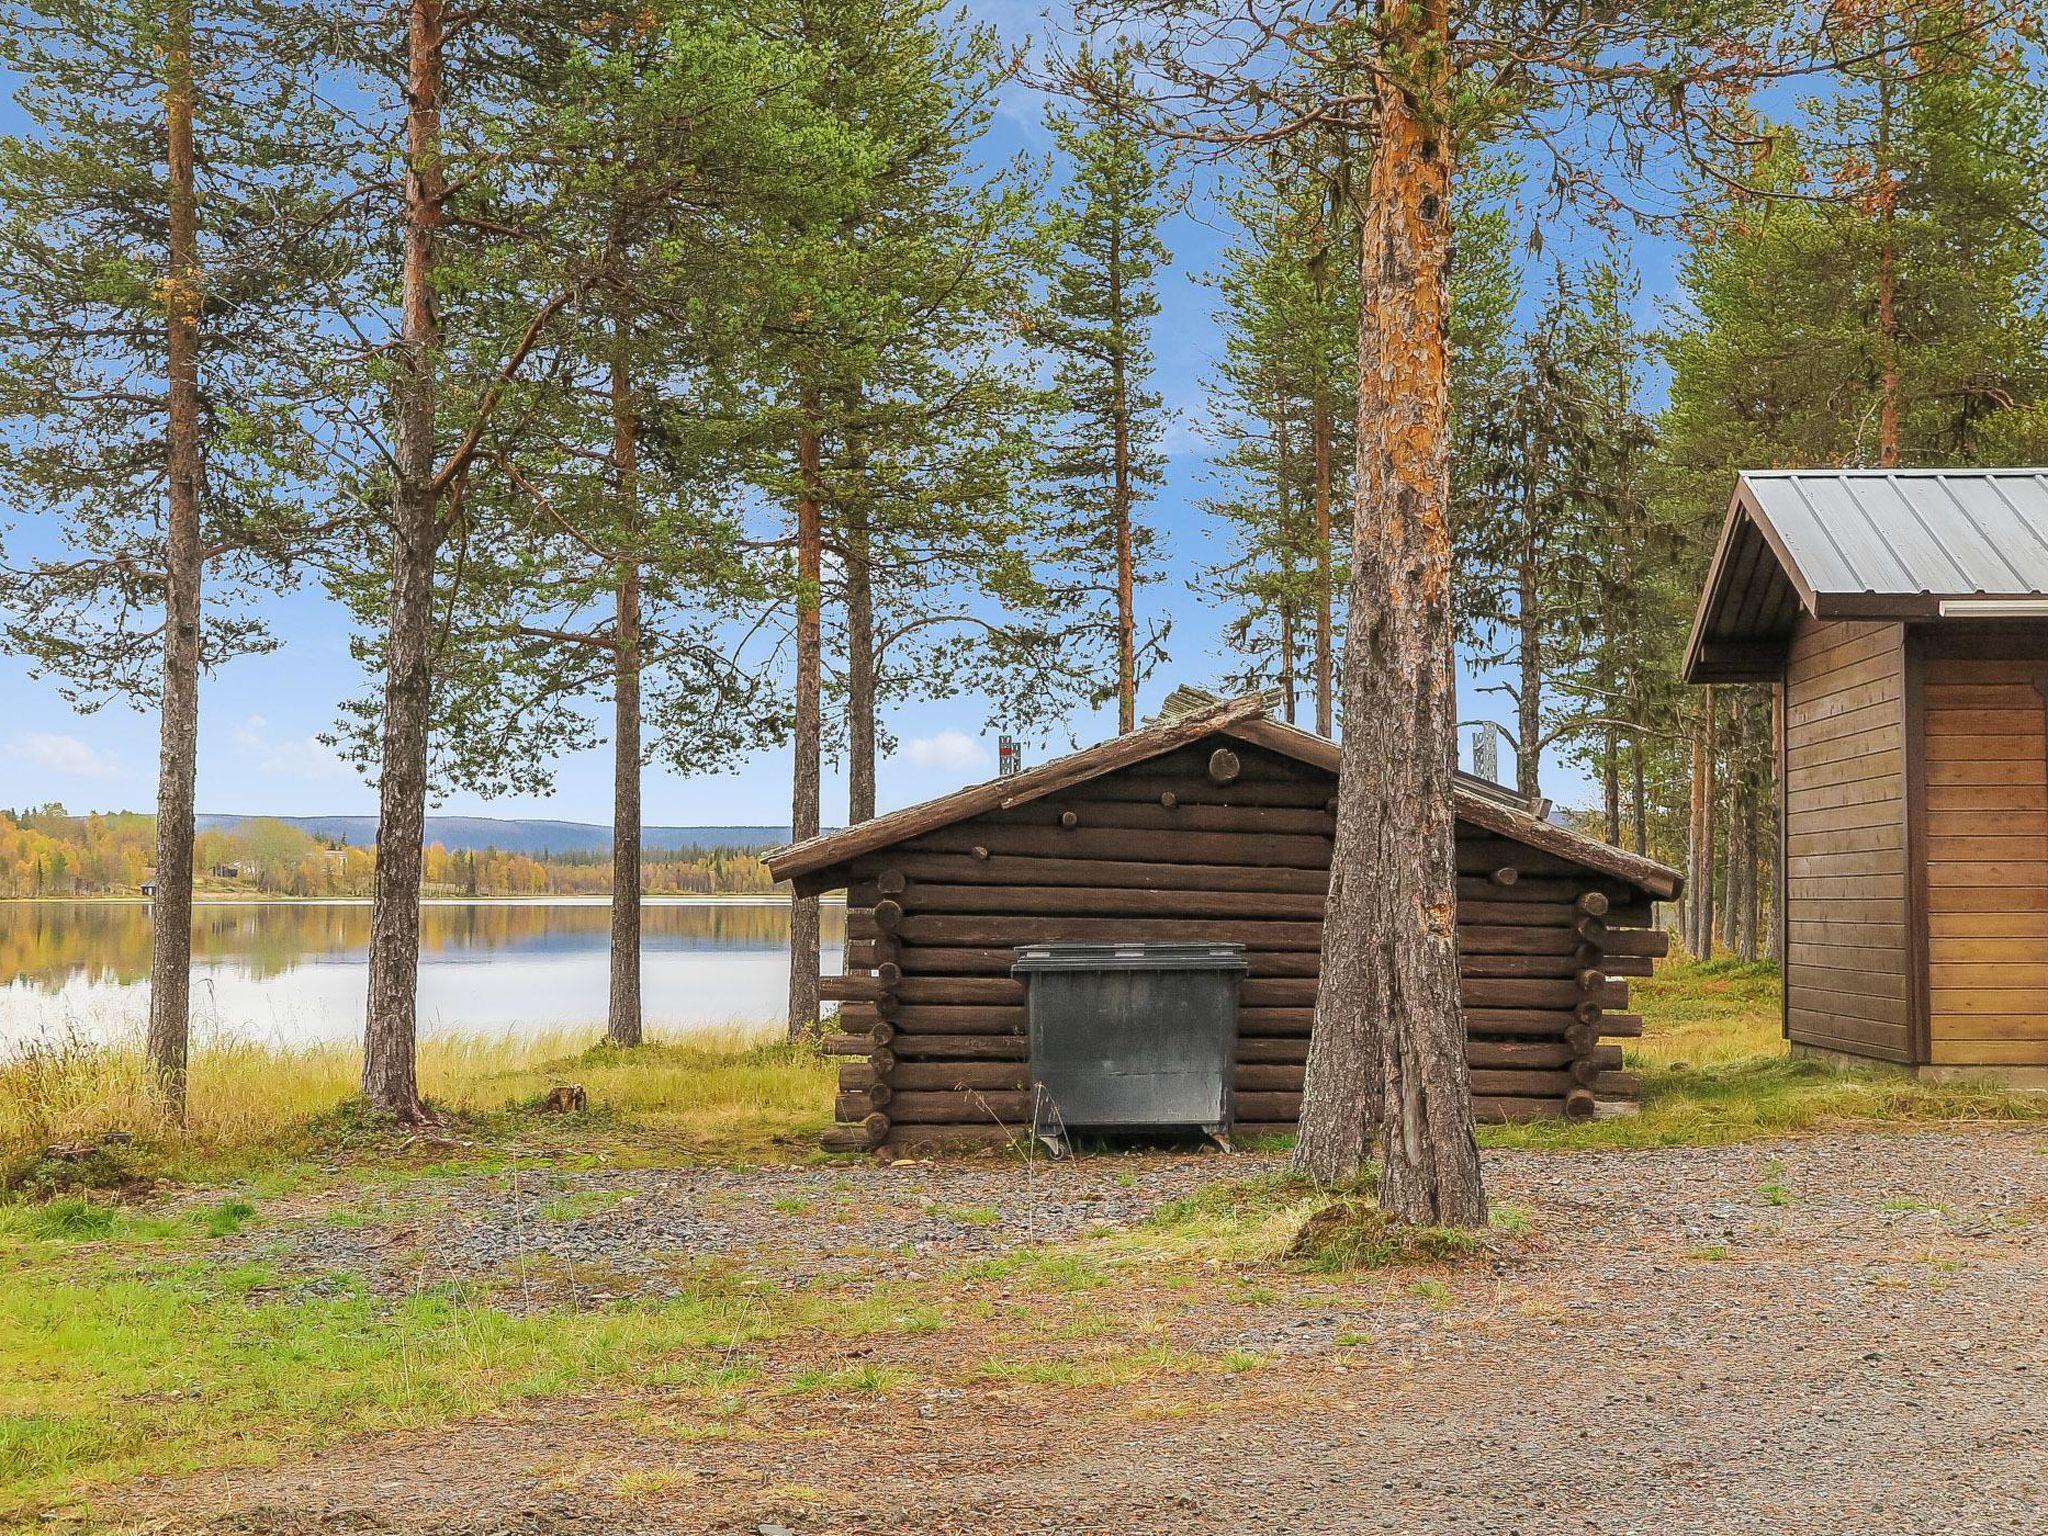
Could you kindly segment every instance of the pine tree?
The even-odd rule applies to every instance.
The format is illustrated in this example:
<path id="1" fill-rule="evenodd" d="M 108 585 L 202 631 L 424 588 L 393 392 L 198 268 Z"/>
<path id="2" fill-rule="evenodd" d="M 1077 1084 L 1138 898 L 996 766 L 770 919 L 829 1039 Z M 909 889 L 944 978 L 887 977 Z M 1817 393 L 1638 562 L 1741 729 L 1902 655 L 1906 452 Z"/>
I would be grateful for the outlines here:
<path id="1" fill-rule="evenodd" d="M 1067 626 L 1031 555 L 1041 545 L 1033 480 L 1036 404 L 1011 347 L 1021 305 L 1027 187 L 1010 171 L 974 185 L 969 161 L 1012 64 L 989 29 L 963 25 L 952 6 L 931 0 L 795 3 L 780 24 L 791 42 L 827 61 L 816 84 L 815 105 L 861 137 L 870 155 L 860 192 L 841 213 L 795 221 L 785 237 L 794 290 L 773 349 L 780 375 L 761 453 L 760 482 L 789 513 L 794 832 L 802 838 L 820 826 L 820 760 L 829 743 L 847 752 L 850 821 L 874 815 L 884 702 L 976 689 L 1012 721 L 1046 717 L 1074 692 L 1078 674 L 1064 659 Z M 798 892 L 793 909 L 789 1025 L 800 1034 L 817 1019 L 816 898 Z"/>
<path id="2" fill-rule="evenodd" d="M 1142 517 L 1144 494 L 1164 480 L 1162 400 L 1151 387 L 1150 323 L 1158 314 L 1157 274 L 1170 258 L 1158 231 L 1177 203 L 1170 172 L 1153 143 L 1128 121 L 1136 95 L 1130 62 L 1120 53 L 1098 61 L 1084 53 L 1076 67 L 1090 82 L 1082 108 L 1050 111 L 1047 119 L 1056 147 L 1069 165 L 1068 181 L 1045 228 L 1049 269 L 1047 299 L 1034 324 L 1034 338 L 1057 357 L 1055 380 L 1066 412 L 1050 465 L 1068 516 L 1068 539 L 1076 564 L 1094 573 L 1110 601 L 1117 659 L 1115 692 L 1120 732 L 1135 728 L 1137 685 L 1161 652 L 1166 629 L 1154 625 L 1141 641 L 1135 595 L 1147 578 L 1152 536 Z"/>
<path id="3" fill-rule="evenodd" d="M 437 605 L 448 614 L 436 689 L 437 779 L 488 792 L 546 789 L 555 758 L 596 739 L 588 704 L 608 697 L 613 760 L 612 951 L 607 1037 L 620 1046 L 640 1044 L 641 777 L 650 754 L 678 772 L 704 772 L 779 734 L 780 716 L 720 625 L 764 601 L 767 587 L 735 514 L 752 361 L 777 310 L 777 233 L 799 210 L 837 210 L 860 184 L 862 168 L 841 127 L 807 104 L 816 62 L 763 34 L 759 6 L 727 0 L 674 0 L 658 11 L 590 17 L 561 54 L 540 54 L 521 91 L 551 105 L 541 198 L 559 235 L 538 261 L 555 265 L 554 286 L 581 285 L 565 323 L 545 346 L 521 398 L 527 425 L 471 489 L 460 563 L 443 571 Z"/>
<path id="4" fill-rule="evenodd" d="M 331 256 L 305 185 L 304 143 L 319 138 L 322 118 L 288 54 L 272 47 L 258 7 L 220 0 L 174 0 L 162 6 L 31 0 L 10 7 L 0 57 L 16 75 L 28 130 L 0 144 L 0 348 L 0 482 L 10 503 L 37 515 L 36 553 L 0 580 L 9 642 L 86 708 L 116 697 L 158 705 L 161 729 L 148 1057 L 175 1111 L 183 1112 L 189 1032 L 189 977 L 199 679 L 206 668 L 270 643 L 252 610 L 276 586 L 307 531 L 291 491 L 301 446 L 289 406 L 299 350 L 310 343 L 305 307 Z M 213 603 L 201 604 L 202 579 L 217 587 Z"/>

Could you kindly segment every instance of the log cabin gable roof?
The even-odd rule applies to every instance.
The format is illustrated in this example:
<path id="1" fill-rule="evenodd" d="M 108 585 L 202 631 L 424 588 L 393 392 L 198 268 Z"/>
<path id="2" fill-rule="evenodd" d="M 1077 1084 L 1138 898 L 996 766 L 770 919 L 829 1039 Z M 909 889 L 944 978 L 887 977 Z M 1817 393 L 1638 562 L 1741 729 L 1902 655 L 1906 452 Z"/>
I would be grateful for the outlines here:
<path id="1" fill-rule="evenodd" d="M 800 880 L 811 890 L 831 889 L 847 883 L 845 868 L 855 858 L 989 812 L 1026 804 L 1218 734 L 1262 748 L 1336 776 L 1341 752 L 1336 742 L 1269 718 L 1264 695 L 1254 694 L 1179 713 L 1005 778 L 994 779 L 843 829 L 770 851 L 763 859 L 775 880 Z M 1453 788 L 1458 819 L 1621 880 L 1659 900 L 1675 899 L 1683 884 L 1672 869 L 1545 821 L 1473 780 Z"/>
<path id="2" fill-rule="evenodd" d="M 1694 683 L 1777 681 L 1800 610 L 1817 619 L 1915 620 L 1993 617 L 2006 605 L 2048 599 L 2048 469 L 1972 470 L 1850 470 L 1748 471 L 1740 475 L 1700 599 L 1685 655 L 1684 677 Z"/>

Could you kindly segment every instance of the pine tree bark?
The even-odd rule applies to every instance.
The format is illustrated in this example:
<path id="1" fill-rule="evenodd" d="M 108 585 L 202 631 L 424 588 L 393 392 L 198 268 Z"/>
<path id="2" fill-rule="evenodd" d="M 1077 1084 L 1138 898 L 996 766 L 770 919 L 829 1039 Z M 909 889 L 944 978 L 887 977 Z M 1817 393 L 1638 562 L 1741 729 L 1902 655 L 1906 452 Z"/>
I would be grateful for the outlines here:
<path id="1" fill-rule="evenodd" d="M 406 165 L 399 342 L 392 350 L 393 484 L 389 523 L 391 575 L 379 789 L 380 804 L 368 964 L 369 990 L 362 1088 L 370 1107 L 412 1122 L 423 1118 L 416 1075 L 417 979 L 431 681 L 432 574 L 440 535 L 436 473 L 436 356 L 440 341 L 432 279 L 446 184 L 442 164 L 442 53 L 445 37 L 440 0 L 412 0 L 409 11 Z"/>
<path id="2" fill-rule="evenodd" d="M 642 668 L 643 664 L 641 527 L 638 472 L 639 420 L 623 336 L 619 336 L 611 368 L 610 397 L 613 422 L 614 491 L 620 525 L 615 571 L 614 700 L 614 788 L 609 997 L 607 1039 L 620 1047 L 637 1047 L 644 1039 L 642 983 Z"/>
<path id="3" fill-rule="evenodd" d="M 1617 732 L 1610 728 L 1605 731 L 1602 752 L 1602 772 L 1604 821 L 1603 828 L 1605 841 L 1614 847 L 1621 844 L 1621 805 L 1619 747 Z"/>
<path id="4" fill-rule="evenodd" d="M 168 428 L 165 591 L 150 999 L 146 1054 L 168 1109 L 181 1122 L 185 1114 L 189 1057 L 189 1010 L 202 568 L 200 509 L 204 471 L 198 370 L 203 281 L 200 265 L 194 134 L 196 91 L 192 53 L 193 0 L 171 0 L 165 15 L 165 81 L 169 262 L 165 283 Z"/>
<path id="5" fill-rule="evenodd" d="M 1716 745 L 1716 703 L 1714 686 L 1707 686 L 1694 725 L 1690 803 L 1687 948 L 1696 959 L 1710 960 L 1714 928 L 1715 837 L 1716 801 L 1714 784 Z"/>
<path id="6" fill-rule="evenodd" d="M 1378 1142 L 1380 1207 L 1396 1221 L 1477 1226 L 1487 1219 L 1466 1074 L 1456 959 L 1452 776 L 1455 742 L 1448 461 L 1448 275 L 1451 148 L 1446 130 L 1448 15 L 1443 0 L 1393 0 L 1380 23 L 1418 74 L 1406 83 L 1379 78 L 1360 264 L 1362 292 L 1354 558 L 1344 679 L 1346 727 L 1319 987 L 1295 1160 L 1302 1173 L 1327 1182 L 1357 1174 Z"/>
<path id="7" fill-rule="evenodd" d="M 1312 424 L 1315 485 L 1315 526 L 1316 544 L 1314 565 L 1317 600 L 1314 665 L 1316 733 L 1327 738 L 1333 736 L 1333 604 L 1331 552 L 1333 475 L 1332 470 L 1333 418 L 1319 380 Z"/>
<path id="8" fill-rule="evenodd" d="M 1121 232 L 1113 232 L 1107 264 L 1110 310 L 1117 337 L 1111 355 L 1113 456 L 1112 513 L 1116 555 L 1119 733 L 1130 733 L 1136 726 L 1135 575 L 1130 433 L 1131 429 L 1128 364 L 1122 339 L 1125 324 Z"/>
<path id="9" fill-rule="evenodd" d="M 1285 722 L 1295 724 L 1297 695 L 1295 596 L 1296 571 L 1293 544 L 1293 509 L 1288 478 L 1288 463 L 1292 451 L 1285 400 L 1275 397 L 1275 436 L 1276 458 L 1275 491 L 1281 565 L 1281 594 L 1279 606 L 1279 669 Z"/>
<path id="10" fill-rule="evenodd" d="M 799 486 L 796 503 L 798 559 L 795 634 L 795 705 L 792 788 L 792 838 L 797 841 L 817 835 L 820 828 L 820 775 L 822 688 L 821 618 L 822 578 L 822 480 L 821 403 L 817 391 L 807 388 L 803 394 L 797 440 Z M 815 1033 L 819 1019 L 820 916 L 817 896 L 792 893 L 788 1025 L 789 1037 L 796 1040 Z"/>
<path id="11" fill-rule="evenodd" d="M 857 453 L 852 456 L 855 482 L 853 497 L 845 512 L 845 549 L 844 570 L 847 653 L 848 808 L 850 826 L 874 819 L 877 799 L 878 662 L 873 590 L 873 535 L 865 493 L 865 457 Z"/>
<path id="12" fill-rule="evenodd" d="M 1874 172 L 1877 179 L 1879 238 L 1879 261 L 1877 304 L 1881 377 L 1880 381 L 1879 466 L 1892 469 L 1900 465 L 1901 401 L 1902 385 L 1897 314 L 1896 183 L 1891 162 L 1892 88 L 1888 69 L 1881 65 Z"/>

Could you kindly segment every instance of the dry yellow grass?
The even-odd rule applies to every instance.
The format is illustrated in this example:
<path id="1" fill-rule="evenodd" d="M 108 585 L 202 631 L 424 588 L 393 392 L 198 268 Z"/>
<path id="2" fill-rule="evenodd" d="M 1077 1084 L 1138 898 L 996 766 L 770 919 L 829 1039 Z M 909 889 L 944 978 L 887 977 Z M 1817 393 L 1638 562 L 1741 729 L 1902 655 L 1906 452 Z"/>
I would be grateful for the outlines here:
<path id="1" fill-rule="evenodd" d="M 832 1066 L 808 1048 L 788 1045 L 772 1028 L 734 1028 L 657 1036 L 636 1051 L 590 1048 L 595 1029 L 493 1037 L 466 1035 L 429 1037 L 420 1043 L 421 1088 L 433 1105 L 460 1117 L 488 1116 L 534 1100 L 558 1083 L 575 1082 L 587 1089 L 591 1109 L 677 1149 L 751 1152 L 816 1131 L 830 1117 Z M 187 1122 L 179 1127 L 164 1114 L 138 1043 L 63 1042 L 0 1061 L 0 1157 L 16 1157 L 48 1145 L 122 1130 L 176 1155 L 218 1156 L 280 1145 L 355 1096 L 360 1068 L 360 1047 L 335 1042 L 297 1046 L 216 1038 L 193 1052 Z"/>

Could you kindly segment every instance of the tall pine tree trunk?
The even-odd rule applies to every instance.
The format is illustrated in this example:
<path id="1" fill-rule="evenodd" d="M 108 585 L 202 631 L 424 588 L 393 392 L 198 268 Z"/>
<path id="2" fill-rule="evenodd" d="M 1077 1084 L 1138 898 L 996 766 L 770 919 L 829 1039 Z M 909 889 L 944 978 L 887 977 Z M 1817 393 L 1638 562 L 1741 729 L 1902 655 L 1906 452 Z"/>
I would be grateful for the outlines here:
<path id="1" fill-rule="evenodd" d="M 1320 380 L 1312 425 L 1315 481 L 1315 576 L 1317 599 L 1315 650 L 1316 731 L 1327 739 L 1334 734 L 1333 627 L 1332 561 L 1333 419 Z"/>
<path id="2" fill-rule="evenodd" d="M 1879 238 L 1879 262 L 1877 297 L 1880 363 L 1880 421 L 1879 466 L 1895 469 L 1900 463 L 1901 378 L 1897 313 L 1896 185 L 1891 160 L 1892 88 L 1888 65 L 1881 65 L 1874 172 L 1877 179 Z"/>
<path id="3" fill-rule="evenodd" d="M 435 480 L 437 400 L 435 374 L 440 340 L 432 274 L 444 192 L 441 107 L 444 31 L 440 0 L 412 0 L 409 13 L 405 201 L 399 343 L 393 350 L 394 479 L 390 515 L 391 577 L 379 791 L 380 804 L 368 965 L 369 993 L 362 1086 L 369 1105 L 409 1121 L 422 1118 L 416 1078 L 416 1006 L 424 825 L 431 696 L 432 577 L 439 539 L 439 495 Z"/>
<path id="4" fill-rule="evenodd" d="M 1709 684 L 1694 724 L 1689 849 L 1687 947 L 1696 959 L 1710 960 L 1714 930 L 1715 836 L 1716 804 L 1715 790 L 1716 726 L 1715 689 Z"/>
<path id="5" fill-rule="evenodd" d="M 1326 1181 L 1355 1175 L 1379 1143 L 1381 1208 L 1396 1221 L 1477 1226 L 1487 1216 L 1467 1081 L 1457 965 L 1452 789 L 1455 736 L 1448 456 L 1448 276 L 1451 148 L 1446 130 L 1448 15 L 1444 0 L 1392 0 L 1379 22 L 1416 74 L 1408 83 L 1379 78 L 1360 261 L 1359 443 L 1339 805 L 1318 992 L 1295 1161 L 1303 1173 Z"/>
<path id="6" fill-rule="evenodd" d="M 168 419 L 165 591 L 151 987 L 147 1055 L 171 1113 L 181 1120 L 185 1112 L 189 1049 L 189 1011 L 201 595 L 200 508 L 203 472 L 199 383 L 199 322 L 202 304 L 194 143 L 195 85 L 192 54 L 193 0 L 171 0 L 164 17 L 169 267 L 165 282 Z"/>
<path id="7" fill-rule="evenodd" d="M 1115 545 L 1118 658 L 1119 732 L 1128 734 L 1136 725 L 1136 654 L 1134 541 L 1132 524 L 1133 496 L 1130 435 L 1131 431 L 1128 362 L 1122 337 L 1125 323 L 1120 229 L 1113 234 L 1107 264 L 1112 322 L 1116 332 L 1111 359 L 1113 455 L 1112 510 Z"/>
<path id="8" fill-rule="evenodd" d="M 873 535 L 865 489 L 865 456 L 857 451 L 850 455 L 855 481 L 845 513 L 845 551 L 844 568 L 847 653 L 848 813 L 851 826 L 874 818 L 877 798 L 877 737 L 878 731 L 876 630 L 873 591 Z"/>
<path id="9" fill-rule="evenodd" d="M 614 491 L 619 522 L 619 541 L 615 571 L 614 698 L 614 787 L 608 1041 L 623 1047 L 640 1046 L 644 1037 L 642 986 L 642 578 L 638 463 L 639 421 L 623 334 L 618 337 L 611 371 L 610 390 L 613 421 Z"/>
<path id="10" fill-rule="evenodd" d="M 821 401 L 815 389 L 804 391 L 798 435 L 796 650 L 794 749 L 792 784 L 792 838 L 798 841 L 817 835 L 820 828 L 820 784 L 822 661 L 821 647 L 822 549 Z M 820 916 L 817 896 L 792 893 L 788 1027 L 792 1040 L 816 1032 L 819 1012 Z"/>
<path id="11" fill-rule="evenodd" d="M 1602 774 L 1604 819 L 1603 828 L 1605 841 L 1614 847 L 1621 844 L 1621 806 L 1619 744 L 1616 731 L 1610 726 L 1604 733 L 1602 753 Z"/>
<path id="12" fill-rule="evenodd" d="M 1275 492 L 1281 566 L 1281 593 L 1278 612 L 1279 630 L 1279 669 L 1285 722 L 1295 724 L 1297 695 L 1295 596 L 1296 573 L 1292 529 L 1293 510 L 1288 476 L 1291 447 L 1285 401 L 1276 395 L 1275 406 L 1276 461 Z"/>

